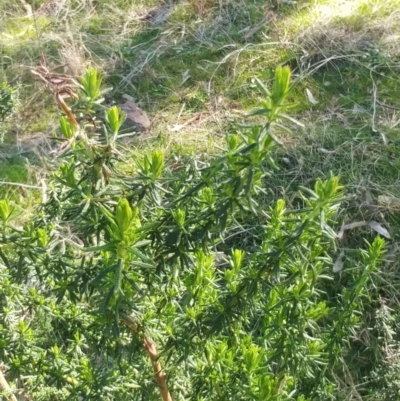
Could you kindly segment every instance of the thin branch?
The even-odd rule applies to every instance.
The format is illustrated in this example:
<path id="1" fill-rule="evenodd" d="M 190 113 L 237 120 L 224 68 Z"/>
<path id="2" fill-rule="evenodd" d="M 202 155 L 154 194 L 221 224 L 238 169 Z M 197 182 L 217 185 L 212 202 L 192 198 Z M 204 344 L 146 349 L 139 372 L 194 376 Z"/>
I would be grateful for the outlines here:
<path id="1" fill-rule="evenodd" d="M 143 338 L 143 345 L 152 363 L 157 383 L 158 383 L 160 394 L 163 401 L 173 401 L 168 389 L 166 380 L 166 376 L 163 371 L 161 364 L 158 359 L 157 350 L 155 342 L 151 339 L 145 336 Z M 131 329 L 133 334 L 137 334 L 137 330 L 138 326 L 131 317 L 123 313 L 120 314 L 122 323 Z"/>
<path id="2" fill-rule="evenodd" d="M 144 337 L 143 342 L 144 347 L 148 354 L 152 363 L 154 372 L 156 377 L 156 380 L 159 386 L 160 395 L 164 401 L 173 401 L 168 389 L 166 381 L 166 377 L 162 369 L 162 367 L 158 359 L 156 345 L 152 339 Z"/>

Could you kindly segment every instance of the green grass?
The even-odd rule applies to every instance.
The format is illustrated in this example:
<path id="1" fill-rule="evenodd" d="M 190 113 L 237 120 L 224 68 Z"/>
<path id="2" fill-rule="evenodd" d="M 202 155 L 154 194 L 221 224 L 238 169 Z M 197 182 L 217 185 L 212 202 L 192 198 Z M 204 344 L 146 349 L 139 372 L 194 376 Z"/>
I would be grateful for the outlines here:
<path id="1" fill-rule="evenodd" d="M 18 158 L 14 158 L 7 160 L 1 160 L 0 179 L 0 199 L 5 197 L 10 198 L 20 203 L 27 203 L 22 201 L 24 197 L 30 198 L 29 190 L 17 186 L 12 184 L 22 183 L 22 184 L 30 182 L 30 176 L 26 164 L 22 159 Z"/>
<path id="2" fill-rule="evenodd" d="M 18 160 L 14 160 L 6 162 L 2 161 L 2 169 L 0 175 L 0 179 L 6 181 L 6 180 L 11 181 L 22 182 L 20 183 L 26 182 L 28 178 L 28 174 L 25 166 L 22 161 Z"/>
<path id="3" fill-rule="evenodd" d="M 295 208 L 297 199 L 291 195 L 300 184 L 310 186 L 319 178 L 325 178 L 331 173 L 340 175 L 349 197 L 340 218 L 347 223 L 368 217 L 365 202 L 366 193 L 370 193 L 375 204 L 382 195 L 400 198 L 400 17 L 398 0 L 299 1 L 297 5 L 282 4 L 278 12 L 270 2 L 237 0 L 226 1 L 221 9 L 218 1 L 210 2 L 203 15 L 197 15 L 189 1 L 175 2 L 168 18 L 159 25 L 139 18 L 160 4 L 156 1 L 99 1 L 94 9 L 78 7 L 82 2 L 71 2 L 70 8 L 55 18 L 27 18 L 24 9 L 0 0 L 0 10 L 6 10 L 5 18 L 0 22 L 0 80 L 22 85 L 20 114 L 16 118 L 7 141 L 12 143 L 15 134 L 28 138 L 39 132 L 51 133 L 57 116 L 51 97 L 30 75 L 27 67 L 38 65 L 42 52 L 54 66 L 65 61 L 74 64 L 84 62 L 99 66 L 106 74 L 106 83 L 113 86 L 112 98 L 119 100 L 124 93 L 133 96 L 153 118 L 152 139 L 136 143 L 131 157 L 138 157 L 147 147 L 160 146 L 169 150 L 172 157 L 184 153 L 211 153 L 236 122 L 262 98 L 253 80 L 256 75 L 267 84 L 271 82 L 276 65 L 283 64 L 291 66 L 296 84 L 290 100 L 299 103 L 293 111 L 294 117 L 303 123 L 305 128 L 292 127 L 293 135 L 276 130 L 285 145 L 276 152 L 282 156 L 280 168 L 268 183 L 271 195 L 267 202 L 282 196 Z M 24 182 L 28 180 L 27 170 L 19 161 L 1 162 L 1 180 Z M 399 241 L 400 212 L 378 206 L 390 226 L 393 242 Z M 352 246 L 356 247 L 374 234 L 364 228 L 353 232 Z M 398 316 L 397 289 L 383 290 L 382 296 L 389 297 L 393 316 Z M 244 35 L 260 22 L 267 12 L 272 19 L 246 40 Z M 357 385 L 351 385 L 350 374 L 346 373 L 342 379 L 343 391 L 350 388 L 357 400 Z M 399 281 L 399 277 L 390 264 L 381 276 Z M 362 396 L 372 400 L 378 395 L 367 386 Z M 307 97 L 306 90 L 310 91 L 318 103 L 313 105 Z M 70 60 L 62 56 L 63 50 L 70 50 Z"/>

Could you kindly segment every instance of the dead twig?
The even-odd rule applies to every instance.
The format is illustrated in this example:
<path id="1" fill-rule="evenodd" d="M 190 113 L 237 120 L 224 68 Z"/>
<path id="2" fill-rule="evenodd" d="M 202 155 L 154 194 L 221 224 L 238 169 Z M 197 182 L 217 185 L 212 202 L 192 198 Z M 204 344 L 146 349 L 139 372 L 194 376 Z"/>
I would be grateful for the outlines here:
<path id="1" fill-rule="evenodd" d="M 55 73 L 47 67 L 46 59 L 42 56 L 41 62 L 39 67 L 30 69 L 31 73 L 45 83 L 47 87 L 51 90 L 55 98 L 56 103 L 63 109 L 71 123 L 76 127 L 80 126 L 71 110 L 64 101 L 65 98 L 69 98 L 78 99 L 78 96 L 76 92 L 79 85 L 73 78 L 68 75 L 64 74 Z"/>
<path id="2" fill-rule="evenodd" d="M 62 145 L 59 150 L 60 151 L 66 150 L 79 134 L 79 125 L 72 111 L 65 102 L 65 98 L 69 98 L 78 99 L 77 90 L 79 85 L 73 78 L 68 75 L 55 73 L 47 67 L 46 57 L 42 56 L 41 62 L 39 67 L 30 69 L 30 71 L 33 75 L 41 80 L 53 93 L 56 104 L 63 109 L 71 124 L 78 128 L 74 137 L 69 139 L 67 143 Z"/>

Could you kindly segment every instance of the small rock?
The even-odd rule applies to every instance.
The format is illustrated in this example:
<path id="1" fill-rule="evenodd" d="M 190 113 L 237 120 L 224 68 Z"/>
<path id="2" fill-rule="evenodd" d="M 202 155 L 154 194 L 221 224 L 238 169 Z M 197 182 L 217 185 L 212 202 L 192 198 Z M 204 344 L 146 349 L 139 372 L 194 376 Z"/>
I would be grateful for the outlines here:
<path id="1" fill-rule="evenodd" d="M 122 124 L 122 129 L 134 128 L 140 132 L 143 132 L 149 129 L 151 125 L 149 118 L 146 112 L 141 109 L 133 100 L 127 99 L 124 104 L 120 105 L 120 107 L 126 114 L 126 119 L 123 125 Z"/>

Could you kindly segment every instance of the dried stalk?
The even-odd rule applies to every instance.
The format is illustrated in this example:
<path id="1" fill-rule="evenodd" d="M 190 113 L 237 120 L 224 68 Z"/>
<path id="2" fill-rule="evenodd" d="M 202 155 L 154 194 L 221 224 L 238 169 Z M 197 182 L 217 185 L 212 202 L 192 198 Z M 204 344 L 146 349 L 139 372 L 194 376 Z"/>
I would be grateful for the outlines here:
<path id="1" fill-rule="evenodd" d="M 1 369 L 0 370 L 0 390 L 2 391 L 6 391 L 7 393 L 11 393 L 11 392 L 12 390 L 4 376 L 4 375 Z M 17 401 L 17 398 L 12 394 L 9 395 L 8 397 L 8 401 Z"/>
<path id="2" fill-rule="evenodd" d="M 55 97 L 56 97 L 56 101 L 61 108 L 63 109 L 71 123 L 72 124 L 77 128 L 79 127 L 79 125 L 72 111 L 64 101 L 63 97 L 59 94 L 56 94 Z"/>
<path id="3" fill-rule="evenodd" d="M 63 109 L 71 123 L 78 129 L 79 125 L 71 109 L 67 105 L 64 100 L 66 98 L 78 99 L 76 91 L 79 85 L 70 75 L 56 73 L 49 69 L 45 57 L 42 55 L 40 66 L 36 68 L 31 68 L 30 71 L 33 75 L 41 80 L 53 93 L 57 104 Z"/>
<path id="4" fill-rule="evenodd" d="M 32 6 L 28 4 L 25 0 L 20 0 L 27 13 L 26 17 L 32 17 L 32 15 L 33 17 Z"/>
<path id="5" fill-rule="evenodd" d="M 69 138 L 65 143 L 60 146 L 57 152 L 61 152 L 69 148 L 70 144 L 77 138 L 80 133 L 79 125 L 72 111 L 65 102 L 65 98 L 79 99 L 76 91 L 79 85 L 71 76 L 64 74 L 59 74 L 54 72 L 48 68 L 45 57 L 42 55 L 40 66 L 36 68 L 31 68 L 30 71 L 33 75 L 41 80 L 52 91 L 56 103 L 66 114 L 70 122 L 77 130 L 73 138 Z"/>

